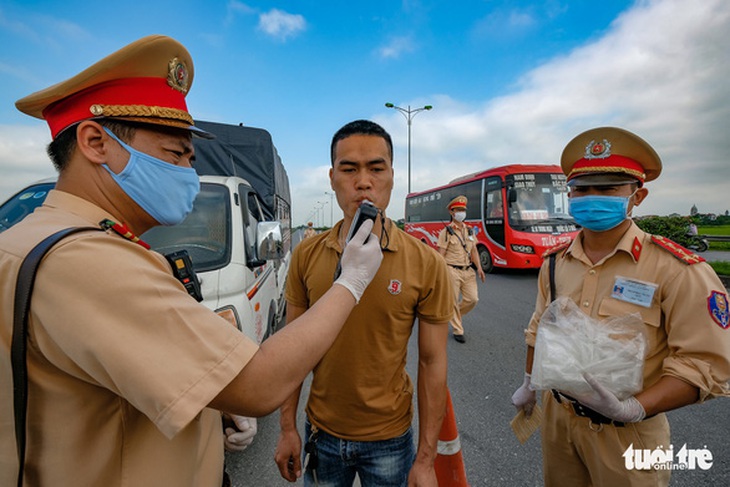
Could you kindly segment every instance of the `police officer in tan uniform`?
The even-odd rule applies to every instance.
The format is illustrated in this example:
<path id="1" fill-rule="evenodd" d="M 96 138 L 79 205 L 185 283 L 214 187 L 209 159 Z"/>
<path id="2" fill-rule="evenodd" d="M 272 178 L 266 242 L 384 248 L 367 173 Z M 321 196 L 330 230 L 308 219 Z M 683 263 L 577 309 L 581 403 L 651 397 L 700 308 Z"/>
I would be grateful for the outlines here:
<path id="1" fill-rule="evenodd" d="M 629 217 L 631 210 L 647 198 L 648 192 L 643 183 L 656 179 L 662 168 L 659 156 L 649 144 L 635 134 L 619 128 L 601 127 L 581 133 L 568 143 L 561 156 L 561 165 L 568 180 L 571 214 L 583 228 L 573 242 L 548 252 L 540 272 L 536 308 L 526 331 L 527 361 L 524 383 L 512 396 L 512 403 L 529 415 L 536 403 L 535 392 L 530 388 L 538 321 L 554 297 L 569 297 L 586 315 L 598 320 L 638 313 L 645 324 L 648 352 L 644 361 L 642 390 L 631 397 L 619 399 L 589 374 L 584 376 L 593 394 L 575 394 L 570 391 L 544 391 L 542 395 L 543 417 L 541 432 L 545 486 L 667 486 L 671 470 L 643 466 L 639 468 L 625 460 L 624 455 L 631 448 L 649 450 L 668 447 L 671 443 L 666 411 L 729 394 L 730 364 L 730 332 L 726 290 L 710 266 L 700 257 L 664 238 L 644 233 Z M 550 262 L 554 259 L 554 296 L 551 296 Z"/>
<path id="2" fill-rule="evenodd" d="M 454 291 L 455 305 L 454 316 L 451 321 L 454 339 L 460 343 L 465 343 L 463 323 L 463 316 L 474 308 L 478 301 L 478 294 L 476 276 L 472 269 L 472 265 L 476 270 L 481 280 L 485 282 L 485 275 L 481 267 L 476 247 L 476 239 L 471 228 L 464 223 L 468 201 L 465 196 L 459 195 L 449 202 L 447 206 L 451 219 L 450 223 L 440 232 L 438 239 L 438 251 L 444 258 L 449 268 L 452 284 Z"/>
<path id="3" fill-rule="evenodd" d="M 249 442 L 252 425 L 238 437 L 232 424 L 224 434 L 221 411 L 237 416 L 261 416 L 271 412 L 298 387 L 336 338 L 344 322 L 377 269 L 382 257 L 376 237 L 363 244 L 371 228 L 369 222 L 344 249 L 341 275 L 312 309 L 258 347 L 221 317 L 191 297 L 173 274 L 169 262 L 137 237 L 153 226 L 178 224 L 191 211 L 200 181 L 191 164 L 194 157 L 192 134 L 208 135 L 194 127 L 185 99 L 194 79 L 191 55 L 180 43 L 166 36 L 149 36 L 130 44 L 69 79 L 17 101 L 18 110 L 48 122 L 52 139 L 47 151 L 59 173 L 57 184 L 42 206 L 18 224 L 0 234 L 0 412 L 0 486 L 15 485 L 22 475 L 25 485 L 79 486 L 163 485 L 213 487 L 223 484 L 224 445 L 240 450 Z M 63 239 L 46 254 L 36 274 L 30 305 L 26 354 L 28 393 L 25 462 L 21 464 L 14 433 L 14 387 L 10 357 L 15 289 L 21 263 L 35 245 L 59 230 L 74 227 L 90 228 Z"/>
<path id="4" fill-rule="evenodd" d="M 317 231 L 313 228 L 313 222 L 307 222 L 307 227 L 304 232 L 304 237 L 302 238 L 308 238 L 313 237 L 317 235 Z"/>

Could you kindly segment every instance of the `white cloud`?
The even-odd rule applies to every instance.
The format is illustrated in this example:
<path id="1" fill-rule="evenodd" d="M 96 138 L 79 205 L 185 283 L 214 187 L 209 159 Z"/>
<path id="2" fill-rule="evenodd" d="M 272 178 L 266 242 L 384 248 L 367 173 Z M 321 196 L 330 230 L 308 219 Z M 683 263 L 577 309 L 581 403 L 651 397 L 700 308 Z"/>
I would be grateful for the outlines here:
<path id="1" fill-rule="evenodd" d="M 302 15 L 292 14 L 276 9 L 271 9 L 269 12 L 260 14 L 258 28 L 267 34 L 280 40 L 285 41 L 289 38 L 297 35 L 306 29 L 306 21 Z"/>
<path id="2" fill-rule="evenodd" d="M 688 213 L 691 205 L 696 203 L 701 212 L 723 212 L 730 208 L 727 190 L 730 177 L 728 125 L 730 121 L 730 65 L 727 54 L 730 37 L 730 4 L 722 0 L 711 0 L 688 7 L 683 0 L 654 0 L 641 2 L 616 20 L 603 38 L 550 61 L 526 74 L 512 94 L 488 101 L 474 109 L 466 109 L 449 97 L 427 100 L 435 106 L 431 115 L 422 116 L 413 123 L 412 158 L 419 166 L 413 170 L 412 189 L 418 191 L 442 184 L 447 180 L 476 170 L 509 163 L 558 163 L 563 146 L 577 133 L 596 126 L 615 125 L 633 131 L 651 143 L 662 157 L 664 169 L 661 177 L 648 185 L 651 194 L 637 214 Z M 406 161 L 406 128 L 403 118 L 394 113 L 383 122 L 393 135 L 396 146 L 396 165 Z M 393 202 L 404 198 L 406 184 L 402 179 L 396 186 Z M 401 217 L 404 210 L 400 206 L 390 210 L 391 217 Z"/>
<path id="3" fill-rule="evenodd" d="M 519 35 L 528 30 L 538 23 L 531 11 L 523 9 L 512 9 L 510 10 L 496 10 L 484 17 L 476 21 L 471 32 L 474 37 L 479 38 L 508 38 Z"/>
<path id="4" fill-rule="evenodd" d="M 55 176 L 56 172 L 45 153 L 46 146 L 51 139 L 46 124 L 31 127 L 26 126 L 0 125 L 0 167 L 2 167 L 2 177 L 0 177 L 0 203 L 28 184 L 47 177 Z"/>
<path id="5" fill-rule="evenodd" d="M 236 0 L 232 0 L 228 2 L 226 10 L 227 10 L 227 15 L 225 20 L 225 24 L 229 25 L 234 22 L 236 16 L 240 14 L 244 15 L 248 15 L 255 14 L 256 10 L 244 3 L 240 2 Z"/>
<path id="6" fill-rule="evenodd" d="M 23 39 L 38 45 L 44 45 L 51 48 L 55 48 L 58 44 L 58 37 L 66 41 L 70 39 L 77 41 L 91 41 L 92 37 L 81 25 L 64 19 L 47 15 L 42 15 L 32 14 L 20 21 L 5 16 L 3 11 L 0 9 L 0 29 L 10 32 L 19 39 Z"/>
<path id="7" fill-rule="evenodd" d="M 314 222 L 316 226 L 324 225 L 329 227 L 331 221 L 336 222 L 343 217 L 336 200 L 326 193 L 332 193 L 329 183 L 329 174 L 330 164 L 316 166 L 306 167 L 288 167 L 287 171 L 292 187 L 292 200 L 293 224 L 296 226 L 308 221 Z"/>
<path id="8" fill-rule="evenodd" d="M 413 51 L 414 47 L 412 39 L 409 37 L 396 37 L 391 39 L 389 43 L 379 48 L 378 51 L 380 57 L 387 59 L 397 59 L 404 53 Z"/>

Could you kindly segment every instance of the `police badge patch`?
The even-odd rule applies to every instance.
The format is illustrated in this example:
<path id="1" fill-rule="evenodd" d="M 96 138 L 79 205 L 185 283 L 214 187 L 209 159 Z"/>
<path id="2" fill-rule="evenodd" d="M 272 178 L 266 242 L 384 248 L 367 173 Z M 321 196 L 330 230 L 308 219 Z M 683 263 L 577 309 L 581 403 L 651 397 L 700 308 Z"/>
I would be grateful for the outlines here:
<path id="1" fill-rule="evenodd" d="M 708 310 L 711 317 L 718 325 L 724 329 L 728 329 L 730 325 L 730 310 L 728 304 L 727 294 L 716 291 L 712 291 L 710 295 L 707 299 L 708 305 Z"/>

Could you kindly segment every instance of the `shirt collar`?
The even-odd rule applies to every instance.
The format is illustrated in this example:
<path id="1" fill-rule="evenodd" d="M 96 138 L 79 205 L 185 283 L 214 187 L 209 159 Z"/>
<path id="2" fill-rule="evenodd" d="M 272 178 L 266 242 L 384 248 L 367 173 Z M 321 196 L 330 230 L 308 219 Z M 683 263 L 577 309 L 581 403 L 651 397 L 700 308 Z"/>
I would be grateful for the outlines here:
<path id="1" fill-rule="evenodd" d="M 643 244 L 642 239 L 644 232 L 632 221 L 630 226 L 621 238 L 612 252 L 603 259 L 604 261 L 618 252 L 623 252 L 628 254 L 636 264 L 639 260 Z M 582 245 L 582 239 L 583 235 L 582 231 L 566 250 L 564 255 L 570 254 L 575 258 L 589 262 Z"/>
<path id="2" fill-rule="evenodd" d="M 43 206 L 65 210 L 87 221 L 93 226 L 98 226 L 100 221 L 106 219 L 110 219 L 114 220 L 114 217 L 101 208 L 89 201 L 74 195 L 57 189 L 52 189 L 49 193 L 43 204 Z"/>

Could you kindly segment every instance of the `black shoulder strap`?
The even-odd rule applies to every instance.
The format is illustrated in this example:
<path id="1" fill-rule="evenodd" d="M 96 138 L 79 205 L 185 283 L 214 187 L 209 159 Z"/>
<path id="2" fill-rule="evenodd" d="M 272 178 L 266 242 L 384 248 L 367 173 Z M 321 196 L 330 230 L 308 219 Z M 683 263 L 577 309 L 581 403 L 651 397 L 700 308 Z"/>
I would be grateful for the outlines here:
<path id="1" fill-rule="evenodd" d="M 551 302 L 555 300 L 557 296 L 556 295 L 555 271 L 556 263 L 556 254 L 552 252 L 549 256 L 549 274 L 550 296 L 550 300 Z"/>
<path id="2" fill-rule="evenodd" d="M 13 332 L 11 342 L 11 357 L 14 397 L 15 431 L 19 462 L 18 486 L 22 487 L 25 459 L 26 423 L 28 396 L 28 383 L 26 358 L 27 346 L 27 323 L 31 296 L 37 270 L 44 255 L 59 241 L 69 235 L 77 232 L 91 230 L 102 230 L 97 227 L 75 227 L 62 230 L 49 236 L 32 249 L 22 263 L 18 274 L 15 295 Z"/>
<path id="3" fill-rule="evenodd" d="M 468 256 L 469 252 L 466 247 L 465 243 L 461 238 L 454 230 L 451 226 L 452 225 L 448 225 L 445 227 L 450 235 L 455 236 L 456 236 Z M 468 231 L 468 235 L 471 236 L 471 228 L 467 226 Z"/>

